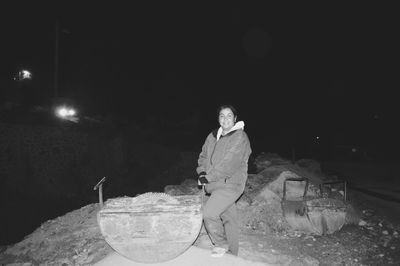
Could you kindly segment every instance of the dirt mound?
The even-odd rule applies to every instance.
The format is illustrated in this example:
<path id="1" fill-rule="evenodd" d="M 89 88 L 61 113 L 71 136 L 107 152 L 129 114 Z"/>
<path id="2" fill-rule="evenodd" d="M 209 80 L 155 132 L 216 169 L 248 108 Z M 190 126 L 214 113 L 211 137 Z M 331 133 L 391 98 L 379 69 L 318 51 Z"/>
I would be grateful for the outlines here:
<path id="1" fill-rule="evenodd" d="M 20 242 L 7 248 L 0 256 L 1 265 L 8 263 L 29 263 L 25 265 L 51 265 L 58 266 L 62 265 L 66 266 L 71 265 L 92 265 L 103 258 L 112 251 L 101 235 L 97 222 L 96 214 L 100 207 L 98 204 L 91 204 L 44 223 L 31 234 L 27 236 Z"/>
<path id="2" fill-rule="evenodd" d="M 245 193 L 237 203 L 241 218 L 239 258 L 260 262 L 267 265 L 394 265 L 400 261 L 400 226 L 389 222 L 377 214 L 373 208 L 375 200 L 366 198 L 363 194 L 356 191 L 349 191 L 348 198 L 355 210 L 361 209 L 352 220 L 351 216 L 342 229 L 332 234 L 320 236 L 300 233 L 291 229 L 283 218 L 280 203 L 280 194 L 279 185 L 269 188 L 267 184 L 278 184 L 283 176 L 298 175 L 287 167 L 278 166 L 270 167 L 261 174 L 250 175 Z M 32 233 L 19 243 L 5 247 L 0 247 L 0 265 L 85 265 L 92 265 L 102 260 L 113 251 L 104 240 L 98 226 L 96 216 L 99 209 L 99 204 L 91 204 L 44 223 Z M 177 185 L 166 186 L 165 191 L 175 195 L 203 193 L 197 186 L 196 180 L 188 179 Z M 203 227 L 194 245 L 204 249 L 210 249 L 211 243 Z"/>

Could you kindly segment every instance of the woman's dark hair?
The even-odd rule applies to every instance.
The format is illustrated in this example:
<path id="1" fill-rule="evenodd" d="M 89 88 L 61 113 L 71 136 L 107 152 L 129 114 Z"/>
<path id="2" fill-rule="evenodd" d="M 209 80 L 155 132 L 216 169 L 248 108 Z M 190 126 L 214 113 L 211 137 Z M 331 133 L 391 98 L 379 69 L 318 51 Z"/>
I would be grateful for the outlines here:
<path id="1" fill-rule="evenodd" d="M 218 109 L 218 110 L 217 114 L 219 118 L 220 112 L 224 109 L 230 109 L 232 112 L 235 118 L 237 118 L 238 114 L 238 113 L 235 107 L 234 107 L 230 104 L 225 104 L 221 105 Z"/>

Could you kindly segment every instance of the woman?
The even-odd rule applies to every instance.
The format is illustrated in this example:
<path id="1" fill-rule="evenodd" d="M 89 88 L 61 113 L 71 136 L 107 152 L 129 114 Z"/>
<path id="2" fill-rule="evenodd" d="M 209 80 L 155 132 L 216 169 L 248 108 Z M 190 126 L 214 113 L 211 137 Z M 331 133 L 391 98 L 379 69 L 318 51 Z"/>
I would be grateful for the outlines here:
<path id="1" fill-rule="evenodd" d="M 198 163 L 197 172 L 199 176 L 199 183 L 205 186 L 205 190 L 210 196 L 203 208 L 203 214 L 204 224 L 208 234 L 214 246 L 212 252 L 212 256 L 218 257 L 228 252 L 234 255 L 238 255 L 239 241 L 239 230 L 236 206 L 236 202 L 243 192 L 247 178 L 248 160 L 251 153 L 250 143 L 247 135 L 244 131 L 244 121 L 236 122 L 237 116 L 237 111 L 232 105 L 223 105 L 218 110 L 220 128 L 215 130 L 208 135 L 203 146 L 198 159 Z"/>

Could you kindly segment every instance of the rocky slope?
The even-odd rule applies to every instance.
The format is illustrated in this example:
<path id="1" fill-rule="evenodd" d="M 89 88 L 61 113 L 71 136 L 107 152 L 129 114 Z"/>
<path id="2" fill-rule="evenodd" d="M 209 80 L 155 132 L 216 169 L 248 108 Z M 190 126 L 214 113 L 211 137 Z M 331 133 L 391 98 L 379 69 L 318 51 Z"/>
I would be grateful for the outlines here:
<path id="1" fill-rule="evenodd" d="M 273 167 L 269 166 L 256 175 L 250 175 L 245 193 L 238 203 L 238 207 L 241 219 L 240 257 L 254 261 L 262 262 L 266 265 L 397 265 L 400 261 L 400 225 L 387 222 L 384 217 L 377 215 L 374 209 L 373 200 L 367 200 L 363 194 L 355 191 L 348 191 L 348 215 L 345 225 L 339 230 L 331 234 L 320 235 L 293 230 L 285 220 L 280 205 L 280 194 L 279 189 L 282 184 L 282 178 L 286 176 L 310 175 L 303 168 L 287 164 Z M 96 218 L 97 212 L 100 208 L 98 204 L 90 204 L 52 220 L 47 221 L 20 242 L 0 249 L 0 265 L 92 265 L 106 257 L 112 250 L 104 240 L 99 230 Z M 197 187 L 195 180 L 188 179 L 180 184 L 165 187 L 165 192 L 172 195 L 185 194 L 199 194 L 203 192 Z M 211 244 L 203 228 L 193 245 L 203 248 L 209 248 Z M 314 172 L 314 176 L 321 176 Z"/>

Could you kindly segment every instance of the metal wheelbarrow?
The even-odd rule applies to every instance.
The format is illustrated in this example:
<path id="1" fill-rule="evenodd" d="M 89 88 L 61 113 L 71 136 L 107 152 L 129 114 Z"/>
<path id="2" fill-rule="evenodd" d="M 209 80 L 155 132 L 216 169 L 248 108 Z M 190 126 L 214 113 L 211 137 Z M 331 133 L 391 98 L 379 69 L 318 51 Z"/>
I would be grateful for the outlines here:
<path id="1" fill-rule="evenodd" d="M 346 214 L 346 201 L 347 187 L 345 181 L 327 181 L 320 184 L 318 196 L 308 196 L 307 193 L 309 186 L 309 180 L 306 178 L 285 178 L 283 185 L 283 194 L 281 204 L 283 214 L 286 220 L 293 229 L 306 233 L 317 234 L 317 235 L 330 234 L 341 229 L 345 222 Z M 302 182 L 304 185 L 304 191 L 302 196 L 294 199 L 287 199 L 287 182 Z M 337 185 L 341 185 L 343 189 L 343 193 L 338 193 L 335 197 L 331 196 L 336 189 L 332 189 Z M 341 195 L 338 199 L 337 195 Z"/>

